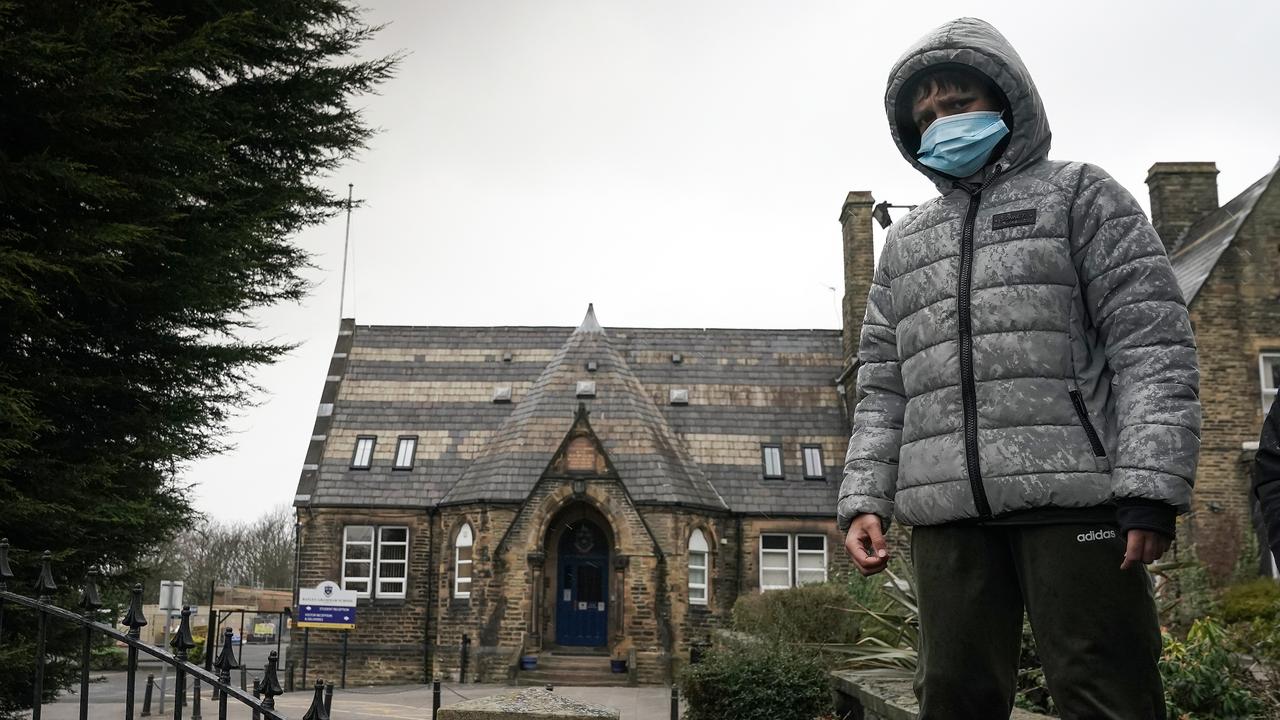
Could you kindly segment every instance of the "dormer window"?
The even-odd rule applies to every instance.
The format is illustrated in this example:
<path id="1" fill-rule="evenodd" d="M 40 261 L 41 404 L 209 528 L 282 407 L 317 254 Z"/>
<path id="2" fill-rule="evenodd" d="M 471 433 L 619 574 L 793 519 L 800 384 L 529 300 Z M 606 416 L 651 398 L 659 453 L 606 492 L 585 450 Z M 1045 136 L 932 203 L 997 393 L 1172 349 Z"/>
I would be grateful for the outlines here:
<path id="1" fill-rule="evenodd" d="M 587 397 L 596 397 L 596 385 L 595 381 L 578 381 L 576 387 L 576 396 L 580 398 Z"/>
<path id="2" fill-rule="evenodd" d="M 512 402 L 512 386 L 508 385 L 500 385 L 494 387 L 492 398 L 493 403 L 497 404 L 508 403 Z"/>
<path id="3" fill-rule="evenodd" d="M 393 468 L 395 470 L 412 470 L 416 448 L 417 437 L 413 436 L 403 436 L 398 439 L 396 453 Z"/>
<path id="4" fill-rule="evenodd" d="M 763 478 L 770 479 L 780 479 L 784 478 L 782 462 L 781 445 L 777 444 L 762 444 Z"/>
<path id="5" fill-rule="evenodd" d="M 688 405 L 689 401 L 689 392 L 687 388 L 671 388 L 669 394 L 669 401 L 671 405 Z"/>

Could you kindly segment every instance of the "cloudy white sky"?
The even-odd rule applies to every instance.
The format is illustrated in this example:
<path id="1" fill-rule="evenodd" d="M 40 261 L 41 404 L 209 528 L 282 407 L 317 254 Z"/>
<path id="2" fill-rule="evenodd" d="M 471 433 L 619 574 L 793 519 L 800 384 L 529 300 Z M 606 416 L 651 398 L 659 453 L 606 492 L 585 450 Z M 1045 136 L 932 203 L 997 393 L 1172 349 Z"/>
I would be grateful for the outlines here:
<path id="1" fill-rule="evenodd" d="M 342 194 L 350 182 L 363 205 L 353 215 L 346 313 L 362 324 L 471 325 L 575 325 L 592 301 L 604 326 L 838 328 L 837 289 L 843 285 L 838 210 L 848 190 L 871 190 L 876 199 L 911 205 L 929 197 L 933 187 L 903 161 L 890 141 L 881 101 L 888 69 L 901 51 L 930 28 L 966 13 L 990 20 L 1017 46 L 1044 97 L 1054 135 L 1052 157 L 1099 163 L 1146 203 L 1145 170 L 1159 160 L 1216 160 L 1222 203 L 1270 169 L 1280 154 L 1280 94 L 1273 92 L 1280 2 L 1155 2 L 867 2 L 841 1 L 367 0 L 369 22 L 387 24 L 368 54 L 407 53 L 396 78 L 362 102 L 368 122 L 382 130 L 364 154 L 325 182 Z M 219 519 L 247 519 L 292 498 L 337 329 L 344 220 L 337 218 L 296 238 L 316 258 L 315 290 L 305 302 L 261 311 L 262 335 L 301 344 L 291 356 L 256 375 L 266 392 L 233 423 L 235 450 L 184 469 L 198 508 Z"/>

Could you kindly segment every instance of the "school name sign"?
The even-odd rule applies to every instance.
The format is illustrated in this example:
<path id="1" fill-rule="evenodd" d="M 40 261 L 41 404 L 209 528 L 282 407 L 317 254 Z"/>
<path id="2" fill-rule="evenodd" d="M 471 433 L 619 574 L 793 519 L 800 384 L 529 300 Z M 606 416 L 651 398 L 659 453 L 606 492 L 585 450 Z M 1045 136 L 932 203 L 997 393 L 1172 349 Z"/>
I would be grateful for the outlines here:
<path id="1" fill-rule="evenodd" d="M 351 630 L 355 628 L 357 592 L 342 589 L 333 581 L 324 581 L 314 588 L 300 589 L 297 627 L 306 628 Z"/>

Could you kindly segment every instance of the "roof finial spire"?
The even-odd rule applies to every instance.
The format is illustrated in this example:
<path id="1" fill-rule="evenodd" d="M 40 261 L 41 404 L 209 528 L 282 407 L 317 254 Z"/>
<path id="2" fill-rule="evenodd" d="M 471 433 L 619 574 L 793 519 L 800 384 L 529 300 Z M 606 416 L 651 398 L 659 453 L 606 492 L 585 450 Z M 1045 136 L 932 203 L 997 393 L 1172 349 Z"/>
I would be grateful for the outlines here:
<path id="1" fill-rule="evenodd" d="M 603 329 L 596 318 L 594 311 L 593 303 L 589 303 L 587 312 L 582 322 L 574 333 L 598 333 L 603 334 Z"/>

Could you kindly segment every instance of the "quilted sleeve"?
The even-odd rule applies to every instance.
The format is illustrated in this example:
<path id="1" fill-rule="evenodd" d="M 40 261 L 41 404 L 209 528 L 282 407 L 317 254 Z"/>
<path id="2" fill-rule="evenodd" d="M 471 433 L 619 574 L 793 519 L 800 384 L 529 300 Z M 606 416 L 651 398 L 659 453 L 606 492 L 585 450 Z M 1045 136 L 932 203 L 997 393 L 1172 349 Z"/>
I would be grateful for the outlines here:
<path id="1" fill-rule="evenodd" d="M 876 513 L 886 529 L 892 516 L 906 400 L 897 352 L 896 325 L 890 288 L 885 274 L 883 258 L 875 270 L 860 334 L 856 388 L 856 403 L 837 508 L 837 521 L 841 532 L 846 532 L 854 517 L 862 513 Z M 891 233 L 885 251 L 894 240 Z"/>
<path id="2" fill-rule="evenodd" d="M 1113 371 L 1118 441 L 1112 464 L 1112 495 L 1118 505 L 1131 501 L 1160 501 L 1180 512 L 1188 511 L 1200 446 L 1201 417 L 1197 352 L 1186 306 L 1160 239 L 1134 198 L 1102 169 L 1084 165 L 1071 212 L 1070 240 L 1090 321 L 1100 334 L 1108 364 Z"/>

